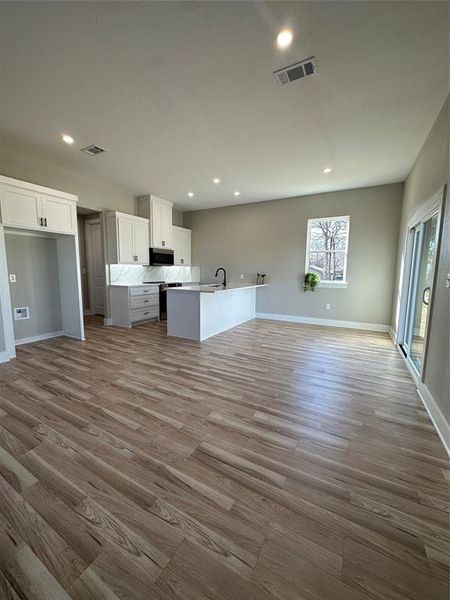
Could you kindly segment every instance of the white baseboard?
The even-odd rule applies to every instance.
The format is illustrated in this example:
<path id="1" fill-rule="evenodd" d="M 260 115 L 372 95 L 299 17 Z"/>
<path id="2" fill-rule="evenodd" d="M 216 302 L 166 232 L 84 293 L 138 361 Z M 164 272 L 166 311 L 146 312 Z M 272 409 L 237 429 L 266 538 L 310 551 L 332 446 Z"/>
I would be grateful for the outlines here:
<path id="1" fill-rule="evenodd" d="M 397 337 L 395 331 L 394 331 L 391 326 L 389 329 L 389 334 L 395 346 L 397 343 Z"/>
<path id="2" fill-rule="evenodd" d="M 445 448 L 450 458 L 450 426 L 447 422 L 444 416 L 427 387 L 423 382 L 418 382 L 417 391 L 428 414 Z"/>
<path id="3" fill-rule="evenodd" d="M 55 331 L 57 332 L 52 332 L 29 337 L 25 338 L 17 339 L 14 341 L 16 346 L 29 343 L 40 341 L 57 337 L 65 335 L 63 331 Z"/>
<path id="4" fill-rule="evenodd" d="M 448 455 L 450 456 L 450 427 L 428 388 L 419 378 L 417 373 L 413 368 L 403 353 L 400 347 L 397 344 L 397 348 L 407 368 L 411 375 L 416 387 L 419 396 L 442 443 Z"/>
<path id="5" fill-rule="evenodd" d="M 390 328 L 389 325 L 361 322 L 337 320 L 291 315 L 264 313 L 256 313 L 255 318 L 271 320 L 275 320 L 308 324 L 356 329 L 373 331 L 388 332 Z"/>
<path id="6" fill-rule="evenodd" d="M 11 356 L 9 352 L 5 350 L 0 352 L 0 363 L 4 363 L 9 361 L 11 357 Z"/>
<path id="7" fill-rule="evenodd" d="M 112 318 L 104 318 L 104 325 L 107 326 L 112 325 Z"/>

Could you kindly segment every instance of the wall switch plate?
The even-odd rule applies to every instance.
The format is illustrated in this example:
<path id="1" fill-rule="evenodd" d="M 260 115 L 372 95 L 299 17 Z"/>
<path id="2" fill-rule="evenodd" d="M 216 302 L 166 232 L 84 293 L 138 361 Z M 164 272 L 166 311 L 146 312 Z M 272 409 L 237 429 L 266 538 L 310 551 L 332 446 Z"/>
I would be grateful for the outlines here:
<path id="1" fill-rule="evenodd" d="M 330 310 L 331 306 L 331 305 L 330 303 L 326 303 L 326 310 Z"/>
<path id="2" fill-rule="evenodd" d="M 16 281 L 16 275 L 14 274 L 10 274 L 9 276 L 9 280 L 11 283 L 15 283 Z"/>
<path id="3" fill-rule="evenodd" d="M 240 275 L 240 279 L 243 280 L 244 278 L 244 274 L 241 273 Z"/>

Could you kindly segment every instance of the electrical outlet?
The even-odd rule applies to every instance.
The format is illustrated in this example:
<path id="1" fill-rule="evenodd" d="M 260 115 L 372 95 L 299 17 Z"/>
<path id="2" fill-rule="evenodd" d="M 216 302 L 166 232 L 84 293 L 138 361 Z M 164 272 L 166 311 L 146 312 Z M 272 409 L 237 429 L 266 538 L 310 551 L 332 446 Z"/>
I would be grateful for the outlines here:
<path id="1" fill-rule="evenodd" d="M 330 310 L 331 306 L 331 305 L 330 303 L 326 303 L 326 310 Z"/>
<path id="2" fill-rule="evenodd" d="M 16 275 L 14 274 L 10 274 L 9 276 L 9 280 L 11 283 L 15 283 L 16 281 Z"/>
<path id="3" fill-rule="evenodd" d="M 240 279 L 243 280 L 244 278 L 244 274 L 241 273 L 240 275 Z"/>

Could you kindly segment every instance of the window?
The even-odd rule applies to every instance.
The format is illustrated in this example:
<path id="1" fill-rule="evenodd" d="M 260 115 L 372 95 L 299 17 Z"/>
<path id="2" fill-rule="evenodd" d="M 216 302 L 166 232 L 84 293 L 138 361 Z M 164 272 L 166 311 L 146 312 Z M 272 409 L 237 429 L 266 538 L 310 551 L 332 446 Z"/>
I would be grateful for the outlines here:
<path id="1" fill-rule="evenodd" d="M 306 255 L 306 272 L 318 273 L 322 283 L 329 284 L 342 285 L 346 284 L 347 258 L 350 218 L 349 216 L 341 216 L 339 217 L 328 217 L 308 220 L 307 242 Z"/>

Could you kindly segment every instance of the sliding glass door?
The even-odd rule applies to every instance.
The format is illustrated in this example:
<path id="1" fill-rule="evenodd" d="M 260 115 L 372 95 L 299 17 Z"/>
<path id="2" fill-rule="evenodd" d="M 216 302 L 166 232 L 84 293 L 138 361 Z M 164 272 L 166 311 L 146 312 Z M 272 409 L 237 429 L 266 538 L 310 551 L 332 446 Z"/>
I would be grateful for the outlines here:
<path id="1" fill-rule="evenodd" d="M 431 217 L 410 229 L 409 234 L 409 241 L 412 246 L 410 270 L 406 311 L 404 340 L 401 345 L 405 354 L 411 365 L 419 375 L 421 375 L 424 362 L 427 329 L 432 291 L 434 268 L 436 257 L 438 237 L 439 212 L 435 212 Z"/>

